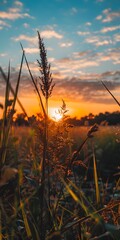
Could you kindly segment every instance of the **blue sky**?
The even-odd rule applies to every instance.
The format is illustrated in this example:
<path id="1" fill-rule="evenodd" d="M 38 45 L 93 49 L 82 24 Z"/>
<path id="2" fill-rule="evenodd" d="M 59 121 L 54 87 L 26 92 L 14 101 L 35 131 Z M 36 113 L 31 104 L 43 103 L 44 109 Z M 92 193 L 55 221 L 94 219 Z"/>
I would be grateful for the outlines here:
<path id="1" fill-rule="evenodd" d="M 106 81 L 110 89 L 120 101 L 120 0 L 76 0 L 72 1 L 64 0 L 30 0 L 18 1 L 0 0 L 0 63 L 4 70 L 6 71 L 9 60 L 11 61 L 12 70 L 11 79 L 14 85 L 21 57 L 20 41 L 23 45 L 33 74 L 37 77 L 39 73 L 36 59 L 39 59 L 38 43 L 37 36 L 37 29 L 40 33 L 44 40 L 47 51 L 48 59 L 51 64 L 51 70 L 53 74 L 53 78 L 56 85 L 50 103 L 51 109 L 53 105 L 56 107 L 61 104 L 60 102 L 63 97 L 67 103 L 71 113 L 79 115 L 86 114 L 89 112 L 97 113 L 101 111 L 110 111 L 119 110 L 101 84 L 100 80 Z M 28 103 L 27 108 L 31 103 L 30 97 L 32 96 L 35 99 L 31 84 L 28 78 L 25 64 L 23 70 L 23 80 L 21 83 L 20 97 L 25 101 L 25 95 Z M 0 93 L 2 99 L 2 90 Z M 78 106 L 80 110 L 78 114 Z M 0 81 L 3 81 L 1 77 Z"/>

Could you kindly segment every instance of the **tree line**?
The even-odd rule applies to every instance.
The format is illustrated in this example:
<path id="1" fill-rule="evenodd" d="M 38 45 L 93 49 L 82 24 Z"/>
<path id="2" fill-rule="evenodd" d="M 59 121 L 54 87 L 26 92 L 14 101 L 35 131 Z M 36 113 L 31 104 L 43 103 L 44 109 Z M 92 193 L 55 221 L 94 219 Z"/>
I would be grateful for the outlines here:
<path id="1" fill-rule="evenodd" d="M 80 118 L 67 116 L 67 114 L 64 118 L 64 121 L 72 126 L 91 126 L 96 123 L 96 124 L 104 126 L 110 125 L 109 126 L 115 125 L 119 125 L 120 123 L 120 112 L 118 111 L 116 111 L 111 113 L 110 112 L 100 113 L 98 115 L 94 115 L 91 113 L 90 113 L 87 115 Z M 18 113 L 15 118 L 13 122 L 14 125 L 19 126 L 29 126 L 29 122 L 30 122 L 37 119 L 39 114 L 30 116 L 29 119 L 30 120 L 27 120 L 25 114 L 21 113 Z M 1 118 L 0 123 L 2 123 L 2 119 Z M 51 119 L 50 121 L 55 121 Z"/>

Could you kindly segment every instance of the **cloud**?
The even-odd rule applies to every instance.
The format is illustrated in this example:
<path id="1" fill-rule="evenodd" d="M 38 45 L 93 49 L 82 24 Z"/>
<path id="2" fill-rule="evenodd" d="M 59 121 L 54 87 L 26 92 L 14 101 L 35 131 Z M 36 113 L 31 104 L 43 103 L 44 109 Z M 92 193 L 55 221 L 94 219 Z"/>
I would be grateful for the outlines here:
<path id="1" fill-rule="evenodd" d="M 24 48 L 25 52 L 29 54 L 32 54 L 39 53 L 39 49 L 37 48 Z"/>
<path id="2" fill-rule="evenodd" d="M 120 25 L 118 26 L 104 27 L 101 31 L 101 33 L 105 33 L 118 30 L 119 28 L 120 30 Z"/>
<path id="3" fill-rule="evenodd" d="M 86 22 L 85 25 L 87 26 L 91 26 L 93 24 L 90 22 Z"/>
<path id="4" fill-rule="evenodd" d="M 25 18 L 32 18 L 32 19 L 34 18 L 27 13 L 22 12 L 22 8 L 21 7 L 23 6 L 21 2 L 17 1 L 15 3 L 17 7 L 10 8 L 6 11 L 0 11 L 0 18 L 2 19 L 6 19 L 13 20 Z"/>
<path id="5" fill-rule="evenodd" d="M 120 11 L 113 12 L 112 13 L 110 8 L 109 8 L 104 10 L 103 11 L 103 15 L 104 13 L 105 17 L 102 21 L 103 23 L 110 22 L 117 18 L 120 18 Z"/>
<path id="6" fill-rule="evenodd" d="M 74 44 L 71 42 L 67 42 L 66 43 L 62 43 L 61 42 L 60 47 L 70 47 Z"/>
<path id="7" fill-rule="evenodd" d="M 53 73 L 53 80 L 56 85 L 53 91 L 53 98 L 56 99 L 60 98 L 66 99 L 69 101 L 79 102 L 79 101 L 83 102 L 87 102 L 110 104 L 114 104 L 114 102 L 110 95 L 109 96 L 106 90 L 103 86 L 101 82 L 102 79 L 106 84 L 110 91 L 112 91 L 115 95 L 120 88 L 120 71 L 113 71 L 103 72 L 102 74 L 92 73 L 84 73 L 79 76 L 75 77 L 65 77 L 58 71 Z M 34 88 L 32 84 L 31 80 L 28 74 L 24 73 L 21 78 L 19 92 L 19 96 L 22 97 L 31 97 L 31 96 L 34 92 Z M 15 71 L 11 71 L 11 83 L 13 87 L 16 85 L 16 79 L 18 76 L 18 71 L 14 70 Z M 3 96 L 3 87 L 5 90 L 5 84 L 3 79 L 0 74 L 0 83 L 2 87 L 1 89 L 0 87 L 0 95 Z M 34 63 L 30 63 L 30 68 L 31 70 L 32 66 L 36 67 L 38 71 L 38 65 Z"/>
<path id="8" fill-rule="evenodd" d="M 78 75 L 78 72 L 76 72 L 84 69 L 87 68 L 94 66 L 95 68 L 95 66 L 99 66 L 99 62 L 92 60 L 94 59 L 87 58 L 87 56 L 84 58 L 81 57 L 80 59 L 72 58 L 62 58 L 58 60 L 57 59 L 54 63 L 54 67 L 55 65 L 56 69 L 59 69 L 59 71 L 67 70 L 66 76 L 67 75 Z"/>
<path id="9" fill-rule="evenodd" d="M 73 7 L 72 6 L 71 13 L 72 15 L 76 14 L 78 12 L 77 8 Z"/>
<path id="10" fill-rule="evenodd" d="M 104 37 L 98 36 L 100 37 L 96 36 L 93 36 L 88 38 L 85 40 L 88 44 L 89 43 L 95 45 L 96 47 L 112 44 L 113 43 L 110 37 Z"/>
<path id="11" fill-rule="evenodd" d="M 81 31 L 77 31 L 77 34 L 81 36 L 85 36 L 90 34 L 91 33 L 87 31 L 85 32 Z"/>
<path id="12" fill-rule="evenodd" d="M 21 40 L 26 41 L 27 41 L 27 42 L 36 44 L 38 41 L 38 37 L 36 36 L 29 36 L 22 34 L 17 37 L 13 37 L 12 39 L 17 42 L 18 41 L 23 41 Z M 46 30 L 41 32 L 41 37 L 48 38 L 46 39 L 54 38 L 61 39 L 63 36 L 59 34 L 53 30 Z"/>
<path id="13" fill-rule="evenodd" d="M 32 38 L 32 36 L 28 36 L 23 34 L 24 35 L 20 35 L 17 37 L 13 37 L 12 39 L 17 42 L 18 41 L 23 41 L 21 40 L 29 42 L 30 43 L 35 43 L 33 44 L 37 43 L 38 39 L 37 36 L 33 36 Z"/>
<path id="14" fill-rule="evenodd" d="M 25 28 L 29 28 L 29 24 L 28 23 L 24 23 L 23 25 Z"/>
<path id="15" fill-rule="evenodd" d="M 102 62 L 107 61 L 112 61 L 114 65 L 115 64 L 120 64 L 120 48 L 116 48 L 114 49 L 108 49 L 107 53 L 106 54 L 102 54 L 99 59 L 99 61 L 104 61 Z"/>
<path id="16" fill-rule="evenodd" d="M 0 28 L 3 29 L 5 27 L 11 27 L 11 25 L 2 20 L 0 20 Z"/>
<path id="17" fill-rule="evenodd" d="M 102 19 L 102 15 L 98 15 L 96 18 L 96 20 L 101 20 Z"/>
<path id="18" fill-rule="evenodd" d="M 98 15 L 96 18 L 96 20 L 100 20 L 104 23 L 108 23 L 113 21 L 114 20 L 118 18 L 120 18 L 120 11 L 111 11 L 111 8 L 106 8 L 108 9 L 104 9 L 102 12 L 102 14 Z"/>
<path id="19" fill-rule="evenodd" d="M 115 93 L 116 91 L 120 89 L 120 76 L 120 71 L 118 72 L 106 72 L 102 74 L 95 74 L 91 73 L 87 74 L 84 74 L 79 77 L 70 77 L 72 78 L 66 77 L 61 79 L 60 77 L 53 81 L 56 81 L 56 86 L 54 90 L 54 95 L 55 95 L 57 99 L 62 96 L 65 100 L 65 98 L 70 100 L 68 101 L 76 101 L 76 102 L 80 101 L 97 103 L 112 104 L 114 103 L 113 99 L 108 94 L 106 90 L 103 86 L 101 82 L 101 80 L 103 80 L 111 91 Z M 116 83 L 116 75 L 119 79 Z M 57 76 L 59 76 L 59 73 L 57 73 Z"/>
<path id="20" fill-rule="evenodd" d="M 41 36 L 45 38 L 49 38 L 48 39 L 55 37 L 54 38 L 60 39 L 64 38 L 62 37 L 64 36 L 58 33 L 53 30 L 45 30 L 41 32 Z"/>
<path id="21" fill-rule="evenodd" d="M 116 34 L 115 33 L 114 38 L 116 42 L 120 42 L 120 34 Z"/>
<path id="22" fill-rule="evenodd" d="M 89 52 L 90 54 L 91 52 L 89 49 L 88 51 L 76 52 L 73 53 L 74 57 L 77 58 L 88 56 Z"/>
<path id="23" fill-rule="evenodd" d="M 15 20 L 20 18 L 24 18 L 28 17 L 29 18 L 34 18 L 29 15 L 30 14 L 25 13 L 21 13 L 7 12 L 1 12 L 0 10 L 0 18 L 3 19 Z"/>
<path id="24" fill-rule="evenodd" d="M 15 5 L 22 7 L 23 5 L 23 3 L 19 1 L 15 1 L 15 3 L 14 1 Z"/>
<path id="25" fill-rule="evenodd" d="M 0 53 L 0 57 L 4 57 L 7 56 L 7 53 Z"/>

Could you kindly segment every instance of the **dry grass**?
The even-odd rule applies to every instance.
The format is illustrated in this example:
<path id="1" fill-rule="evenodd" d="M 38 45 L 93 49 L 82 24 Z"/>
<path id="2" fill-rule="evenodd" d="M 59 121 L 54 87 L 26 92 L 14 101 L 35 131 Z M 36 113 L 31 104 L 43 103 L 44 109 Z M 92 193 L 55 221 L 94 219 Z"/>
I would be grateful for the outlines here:
<path id="1" fill-rule="evenodd" d="M 0 180 L 0 189 L 1 193 L 0 206 L 1 210 L 0 219 L 0 239 L 17 240 L 21 239 L 25 240 L 32 239 L 37 240 L 54 239 L 59 240 L 78 239 L 82 240 L 101 239 L 107 236 L 111 239 L 120 239 L 120 235 L 119 190 L 119 179 L 115 182 L 99 182 L 99 171 L 101 164 L 107 166 L 110 161 L 111 154 L 113 150 L 112 158 L 116 160 L 119 153 L 119 136 L 115 134 L 116 130 L 106 127 L 98 129 L 97 124 L 90 128 L 86 127 L 69 129 L 65 121 L 66 105 L 64 101 L 61 110 L 63 113 L 63 119 L 57 123 L 50 121 L 47 114 L 48 100 L 53 88 L 50 70 L 50 66 L 47 61 L 47 55 L 43 41 L 38 33 L 40 53 L 40 60 L 39 64 L 41 76 L 41 89 L 46 101 L 46 107 L 43 106 L 40 90 L 31 72 L 23 49 L 23 54 L 16 89 L 13 95 L 13 100 L 10 106 L 8 105 L 10 86 L 10 65 L 9 67 L 6 88 L 5 102 L 3 112 L 3 121 L 0 142 L 1 165 Z M 23 61 L 25 59 L 32 81 L 39 98 L 39 102 L 42 106 L 43 116 L 30 122 L 30 127 L 24 128 L 12 127 L 13 116 L 16 102 Z M 92 169 L 91 176 L 92 180 L 87 179 L 89 169 Z M 102 157 L 104 161 L 101 161 Z"/>

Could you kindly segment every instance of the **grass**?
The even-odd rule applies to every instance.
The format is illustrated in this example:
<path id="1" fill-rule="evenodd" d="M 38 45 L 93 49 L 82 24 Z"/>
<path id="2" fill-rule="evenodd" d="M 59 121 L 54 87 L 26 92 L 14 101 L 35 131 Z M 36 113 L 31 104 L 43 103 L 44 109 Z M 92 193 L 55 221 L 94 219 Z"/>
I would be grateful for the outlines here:
<path id="1" fill-rule="evenodd" d="M 120 232 L 119 197 L 118 193 L 119 189 L 119 177 L 113 182 L 109 182 L 109 179 L 99 181 L 100 176 L 99 169 L 109 163 L 111 154 L 113 159 L 119 155 L 119 138 L 117 143 L 115 132 L 109 134 L 104 132 L 105 127 L 99 129 L 97 125 L 88 128 L 70 129 L 65 121 L 67 110 L 64 100 L 60 110 L 63 116 L 61 120 L 57 123 L 50 120 L 48 116 L 49 98 L 52 93 L 54 85 L 52 82 L 52 76 L 50 70 L 50 66 L 47 61 L 47 53 L 43 41 L 38 32 L 38 38 L 40 54 L 40 59 L 37 64 L 40 69 L 40 82 L 41 89 L 39 89 L 30 69 L 28 63 L 23 47 L 21 45 L 23 53 L 16 88 L 14 92 L 10 82 L 10 65 L 9 65 L 7 78 L 2 69 L 1 69 L 3 77 L 6 83 L 5 101 L 3 111 L 3 117 L 0 136 L 0 152 L 1 156 L 0 183 L 0 190 L 1 194 L 0 205 L 1 210 L 0 217 L 0 239 L 17 240 L 22 239 L 26 240 L 30 239 L 37 240 L 55 240 L 79 239 L 81 240 L 104 239 L 106 236 L 110 239 L 120 239 Z M 19 83 L 21 79 L 21 73 L 23 64 L 23 60 L 25 60 L 33 85 L 39 98 L 39 102 L 42 109 L 42 113 L 38 118 L 29 120 L 30 127 L 24 128 L 13 127 L 12 125 L 16 101 L 20 102 L 18 95 Z M 27 118 L 28 117 L 26 111 L 20 103 L 21 109 Z M 9 97 L 12 90 L 13 97 L 12 102 Z M 43 104 L 43 96 L 46 102 L 45 107 Z M 91 174 L 91 179 L 88 178 Z"/>

